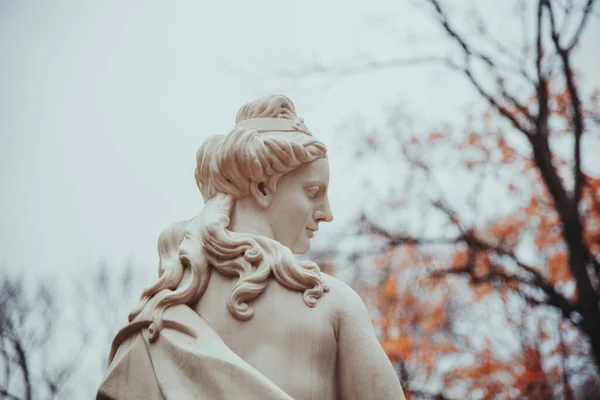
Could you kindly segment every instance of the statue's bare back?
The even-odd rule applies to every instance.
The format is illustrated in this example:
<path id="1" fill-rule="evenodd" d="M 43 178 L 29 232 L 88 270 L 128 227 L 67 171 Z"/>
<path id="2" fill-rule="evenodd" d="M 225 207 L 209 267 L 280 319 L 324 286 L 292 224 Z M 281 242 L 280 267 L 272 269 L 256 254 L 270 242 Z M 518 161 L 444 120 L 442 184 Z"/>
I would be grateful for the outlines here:
<path id="1" fill-rule="evenodd" d="M 232 317 L 226 306 L 226 300 L 237 279 L 225 277 L 216 271 L 212 273 L 208 289 L 195 309 L 212 327 L 233 351 L 295 399 L 336 399 L 335 365 L 337 348 L 334 293 L 329 293 L 322 297 L 316 307 L 310 309 L 303 301 L 301 293 L 285 288 L 273 279 L 269 282 L 267 288 L 260 298 L 250 304 L 255 310 L 254 317 L 248 321 L 240 321 Z"/>
<path id="2" fill-rule="evenodd" d="M 365 324 L 366 308 L 354 291 L 341 281 L 323 273 L 324 280 L 330 289 L 319 301 L 314 308 L 307 307 L 300 293 L 287 289 L 272 278 L 262 296 L 249 304 L 255 309 L 254 317 L 248 321 L 238 321 L 227 311 L 226 300 L 236 280 L 213 271 L 207 290 L 195 309 L 212 327 L 234 352 L 296 400 L 357 398 L 364 399 L 399 399 L 403 397 L 398 380 L 369 323 Z"/>

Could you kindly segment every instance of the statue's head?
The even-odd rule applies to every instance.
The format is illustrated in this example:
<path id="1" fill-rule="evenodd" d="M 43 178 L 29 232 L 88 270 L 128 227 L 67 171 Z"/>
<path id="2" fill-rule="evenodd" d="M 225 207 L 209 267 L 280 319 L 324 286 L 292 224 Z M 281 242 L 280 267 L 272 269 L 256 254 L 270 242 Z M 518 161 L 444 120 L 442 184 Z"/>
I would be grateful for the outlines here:
<path id="1" fill-rule="evenodd" d="M 150 340 L 155 341 L 164 325 L 162 315 L 166 308 L 179 304 L 191 305 L 201 298 L 208 284 L 213 268 L 225 275 L 239 277 L 227 300 L 228 311 L 238 320 L 252 319 L 254 311 L 248 303 L 262 295 L 272 277 L 283 286 L 303 293 L 304 302 L 312 308 L 328 289 L 324 283 L 319 267 L 312 261 L 296 259 L 293 253 L 305 253 L 309 248 L 309 240 L 320 223 L 333 220 L 328 200 L 329 170 L 325 145 L 313 137 L 301 118 L 297 116 L 292 102 L 283 95 L 272 95 L 246 104 L 239 110 L 234 128 L 227 135 L 216 135 L 206 139 L 197 153 L 196 181 L 206 204 L 198 214 L 189 220 L 175 222 L 160 235 L 158 243 L 159 261 L 159 281 L 143 292 L 140 305 L 129 315 L 130 322 L 136 318 L 151 298 L 159 292 L 167 289 L 171 291 L 155 304 L 153 321 L 149 328 Z"/>
<path id="2" fill-rule="evenodd" d="M 325 146 L 313 137 L 301 118 L 296 115 L 295 108 L 290 99 L 281 95 L 271 95 L 246 104 L 237 112 L 236 125 L 228 135 L 217 135 L 210 138 L 202 145 L 197 154 L 196 182 L 206 202 L 219 193 L 229 194 L 235 199 L 230 230 L 238 232 L 254 233 L 272 238 L 291 249 L 295 254 L 304 253 L 309 249 L 309 240 L 321 222 L 332 221 L 332 216 L 328 199 L 329 169 Z"/>

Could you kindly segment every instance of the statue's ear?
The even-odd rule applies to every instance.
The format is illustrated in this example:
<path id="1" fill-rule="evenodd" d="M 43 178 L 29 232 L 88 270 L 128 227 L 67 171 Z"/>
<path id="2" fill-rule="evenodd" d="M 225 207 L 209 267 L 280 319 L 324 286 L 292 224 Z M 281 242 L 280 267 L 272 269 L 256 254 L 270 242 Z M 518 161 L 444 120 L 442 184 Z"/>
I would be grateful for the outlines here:
<path id="1" fill-rule="evenodd" d="M 256 183 L 252 182 L 250 186 L 250 190 L 253 197 L 257 203 L 261 208 L 266 209 L 271 205 L 273 192 L 267 186 L 264 182 Z"/>

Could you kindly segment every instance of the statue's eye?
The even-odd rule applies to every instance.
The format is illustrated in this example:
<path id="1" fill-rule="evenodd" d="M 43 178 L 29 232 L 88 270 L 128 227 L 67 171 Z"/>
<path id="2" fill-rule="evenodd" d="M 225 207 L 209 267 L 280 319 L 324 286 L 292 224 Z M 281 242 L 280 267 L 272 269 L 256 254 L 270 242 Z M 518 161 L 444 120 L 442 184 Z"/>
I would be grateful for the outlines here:
<path id="1" fill-rule="evenodd" d="M 318 187 L 314 187 L 307 189 L 307 192 L 310 198 L 313 199 L 316 195 L 319 189 Z"/>

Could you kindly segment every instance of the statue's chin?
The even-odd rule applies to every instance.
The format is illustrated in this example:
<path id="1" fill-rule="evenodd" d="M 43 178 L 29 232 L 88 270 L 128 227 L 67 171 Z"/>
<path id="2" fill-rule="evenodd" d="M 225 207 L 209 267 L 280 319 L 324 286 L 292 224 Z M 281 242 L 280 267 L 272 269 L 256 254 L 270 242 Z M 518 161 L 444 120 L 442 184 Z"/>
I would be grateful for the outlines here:
<path id="1" fill-rule="evenodd" d="M 292 253 L 296 255 L 299 255 L 307 253 L 310 248 L 310 243 L 306 243 L 306 245 L 297 245 L 291 248 Z"/>
<path id="2" fill-rule="evenodd" d="M 296 255 L 301 255 L 307 253 L 309 249 L 304 249 L 302 250 L 292 250 L 292 253 Z"/>

